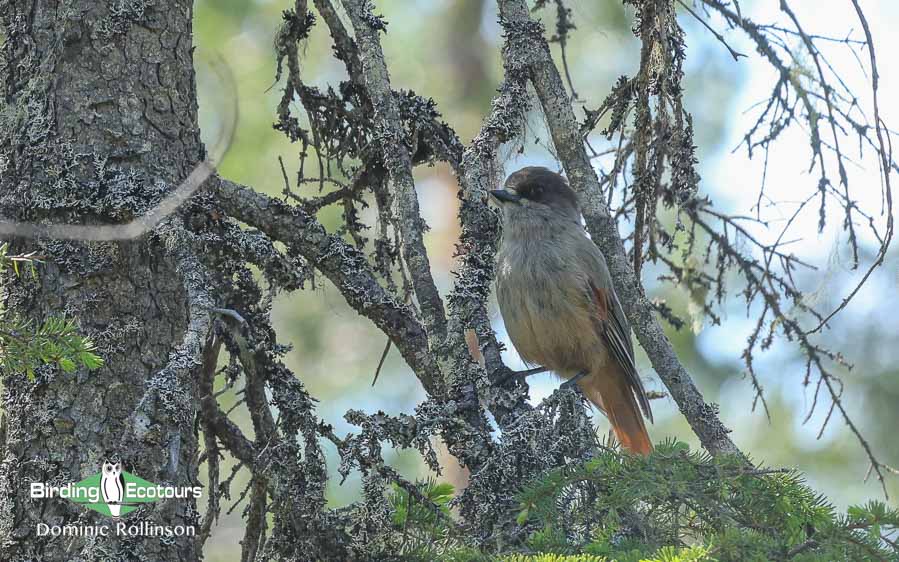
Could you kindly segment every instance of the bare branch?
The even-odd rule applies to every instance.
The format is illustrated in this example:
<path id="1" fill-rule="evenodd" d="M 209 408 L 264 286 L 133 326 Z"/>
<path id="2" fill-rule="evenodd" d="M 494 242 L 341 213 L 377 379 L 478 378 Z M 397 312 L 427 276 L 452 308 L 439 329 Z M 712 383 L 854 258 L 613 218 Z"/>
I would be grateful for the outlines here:
<path id="1" fill-rule="evenodd" d="M 402 253 L 410 272 L 413 286 L 431 343 L 435 348 L 446 334 L 446 319 L 442 301 L 438 293 L 430 268 L 430 263 L 422 238 L 425 226 L 420 214 L 412 171 L 412 159 L 404 140 L 405 134 L 400 125 L 400 113 L 390 85 L 389 77 L 378 35 L 385 24 L 371 12 L 371 5 L 361 0 L 343 0 L 353 26 L 360 49 L 362 68 L 362 78 L 373 106 L 376 128 L 380 136 L 376 141 L 383 144 L 384 162 L 395 189 L 403 240 Z"/>
<path id="2" fill-rule="evenodd" d="M 364 255 L 335 236 L 328 234 L 320 223 L 300 210 L 244 187 L 225 180 L 219 180 L 218 189 L 223 207 L 231 216 L 261 229 L 273 239 L 283 241 L 323 273 L 339 288 L 350 304 L 361 314 L 370 319 L 386 333 L 422 382 L 426 390 L 433 395 L 441 393 L 442 383 L 436 363 L 428 351 L 427 336 L 423 328 L 409 313 L 409 308 L 399 303 L 379 285 L 371 272 Z"/>
<path id="3" fill-rule="evenodd" d="M 480 130 L 462 155 L 459 197 L 461 201 L 459 217 L 463 229 L 457 249 L 462 263 L 455 272 L 456 280 L 449 302 L 452 320 L 450 333 L 455 337 L 473 328 L 491 382 L 496 382 L 507 370 L 500 359 L 500 349 L 490 325 L 486 306 L 489 296 L 491 282 L 494 278 L 494 260 L 498 230 L 497 216 L 487 207 L 487 192 L 501 183 L 502 166 L 497 162 L 497 151 L 500 146 L 515 139 L 521 132 L 528 108 L 527 68 L 508 57 L 504 57 L 504 80 L 492 102 L 491 112 L 484 120 Z M 508 413 L 528 409 L 520 393 L 516 398 L 493 396 L 491 407 L 501 427 L 505 426 Z M 504 52 L 509 52 L 515 36 L 507 32 Z"/>
<path id="4" fill-rule="evenodd" d="M 867 20 L 857 0 L 851 0 L 859 18 L 866 37 L 866 44 L 869 54 L 874 112 L 874 125 L 878 143 L 882 178 L 884 183 L 884 194 L 886 202 L 886 223 L 885 234 L 877 255 L 871 265 L 854 288 L 830 314 L 822 320 L 818 326 L 808 333 L 813 333 L 820 330 L 835 316 L 846 307 L 868 280 L 873 272 L 884 263 L 894 232 L 894 224 L 891 176 L 896 166 L 892 156 L 892 150 L 886 140 L 883 122 L 880 116 L 879 97 L 879 75 L 873 40 Z"/>

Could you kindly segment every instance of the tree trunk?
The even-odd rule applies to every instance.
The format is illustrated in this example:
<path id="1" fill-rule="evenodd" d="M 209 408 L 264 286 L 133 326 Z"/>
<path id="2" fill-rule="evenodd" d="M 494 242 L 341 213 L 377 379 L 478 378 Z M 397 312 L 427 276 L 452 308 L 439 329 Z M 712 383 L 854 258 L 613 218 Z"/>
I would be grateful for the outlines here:
<path id="1" fill-rule="evenodd" d="M 97 474 L 105 459 L 121 459 L 124 469 L 158 485 L 198 486 L 195 365 L 169 365 L 188 328 L 187 296 L 172 259 L 159 236 L 146 236 L 130 241 L 103 242 L 18 240 L 15 251 L 38 251 L 44 258 L 36 279 L 22 278 L 15 283 L 8 298 L 9 310 L 39 322 L 52 315 L 78 318 L 83 333 L 93 338 L 106 364 L 98 370 L 68 374 L 54 368 L 41 368 L 32 382 L 23 373 L 4 380 L 5 437 L 0 431 L 0 560 L 196 560 L 201 556 L 197 537 L 118 536 L 113 528 L 108 537 L 38 536 L 38 525 L 114 525 L 113 520 L 65 499 L 30 499 L 30 482 L 69 483 Z M 4 81 L 0 107 L 0 214 L 23 221 L 83 224 L 124 224 L 146 212 L 202 161 L 192 60 L 191 0 L 123 0 L 109 3 L 89 0 L 0 0 L 0 16 L 6 37 L 0 69 Z M 169 527 L 197 525 L 195 499 L 168 499 L 145 505 L 122 521 L 130 525 L 146 522 Z"/>

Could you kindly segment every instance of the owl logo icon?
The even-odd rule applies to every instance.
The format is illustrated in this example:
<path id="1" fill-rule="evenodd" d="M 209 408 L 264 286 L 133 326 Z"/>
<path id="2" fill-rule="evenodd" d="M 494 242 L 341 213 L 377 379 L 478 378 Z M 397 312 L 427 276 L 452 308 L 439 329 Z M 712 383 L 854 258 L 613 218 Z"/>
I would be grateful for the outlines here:
<path id="1" fill-rule="evenodd" d="M 100 484 L 102 495 L 109 509 L 111 515 L 116 518 L 120 516 L 122 502 L 124 498 L 124 492 L 125 484 L 122 469 L 121 462 L 112 463 L 107 461 L 103 464 Z"/>

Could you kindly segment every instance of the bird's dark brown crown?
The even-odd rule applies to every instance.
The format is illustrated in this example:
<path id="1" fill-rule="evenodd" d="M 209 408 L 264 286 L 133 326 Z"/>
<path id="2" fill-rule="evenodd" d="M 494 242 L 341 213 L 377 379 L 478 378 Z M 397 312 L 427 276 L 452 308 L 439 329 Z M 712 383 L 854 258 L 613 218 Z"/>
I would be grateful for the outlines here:
<path id="1" fill-rule="evenodd" d="M 566 207 L 578 210 L 577 197 L 564 177 L 544 167 L 525 167 L 511 174 L 505 182 L 505 188 L 514 190 L 520 197 L 552 207 Z"/>

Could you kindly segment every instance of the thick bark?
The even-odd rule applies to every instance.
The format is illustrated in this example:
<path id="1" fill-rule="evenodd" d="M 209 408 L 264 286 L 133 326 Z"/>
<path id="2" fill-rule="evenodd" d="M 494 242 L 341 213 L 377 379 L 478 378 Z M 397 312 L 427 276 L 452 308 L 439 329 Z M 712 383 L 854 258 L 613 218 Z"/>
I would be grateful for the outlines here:
<path id="1" fill-rule="evenodd" d="M 189 312 L 188 303 L 199 300 L 196 264 L 171 248 L 163 236 L 156 235 L 126 242 L 17 241 L 17 249 L 35 250 L 47 258 L 36 280 L 22 279 L 11 289 L 10 309 L 38 322 L 63 312 L 78 319 L 84 333 L 94 338 L 106 363 L 100 370 L 70 374 L 44 367 L 32 383 L 23 374 L 4 380 L 3 408 L 7 427 L 0 470 L 0 560 L 197 560 L 200 555 L 197 538 L 123 537 L 37 537 L 36 524 L 109 524 L 109 519 L 63 499 L 30 500 L 28 486 L 32 480 L 68 484 L 97 473 L 106 457 L 119 457 L 127 471 L 160 485 L 197 486 L 197 438 L 193 423 L 198 402 L 193 357 L 209 324 L 207 315 Z M 185 176 L 204 155 L 198 131 L 192 53 L 190 0 L 107 2 L 87 0 L 0 0 L 0 15 L 7 39 L 0 75 L 4 78 L 0 115 L 0 214 L 21 220 L 105 224 L 127 222 L 148 209 Z M 128 516 L 128 525 L 145 521 L 158 525 L 197 525 L 196 501 L 177 499 L 154 503 Z"/>

